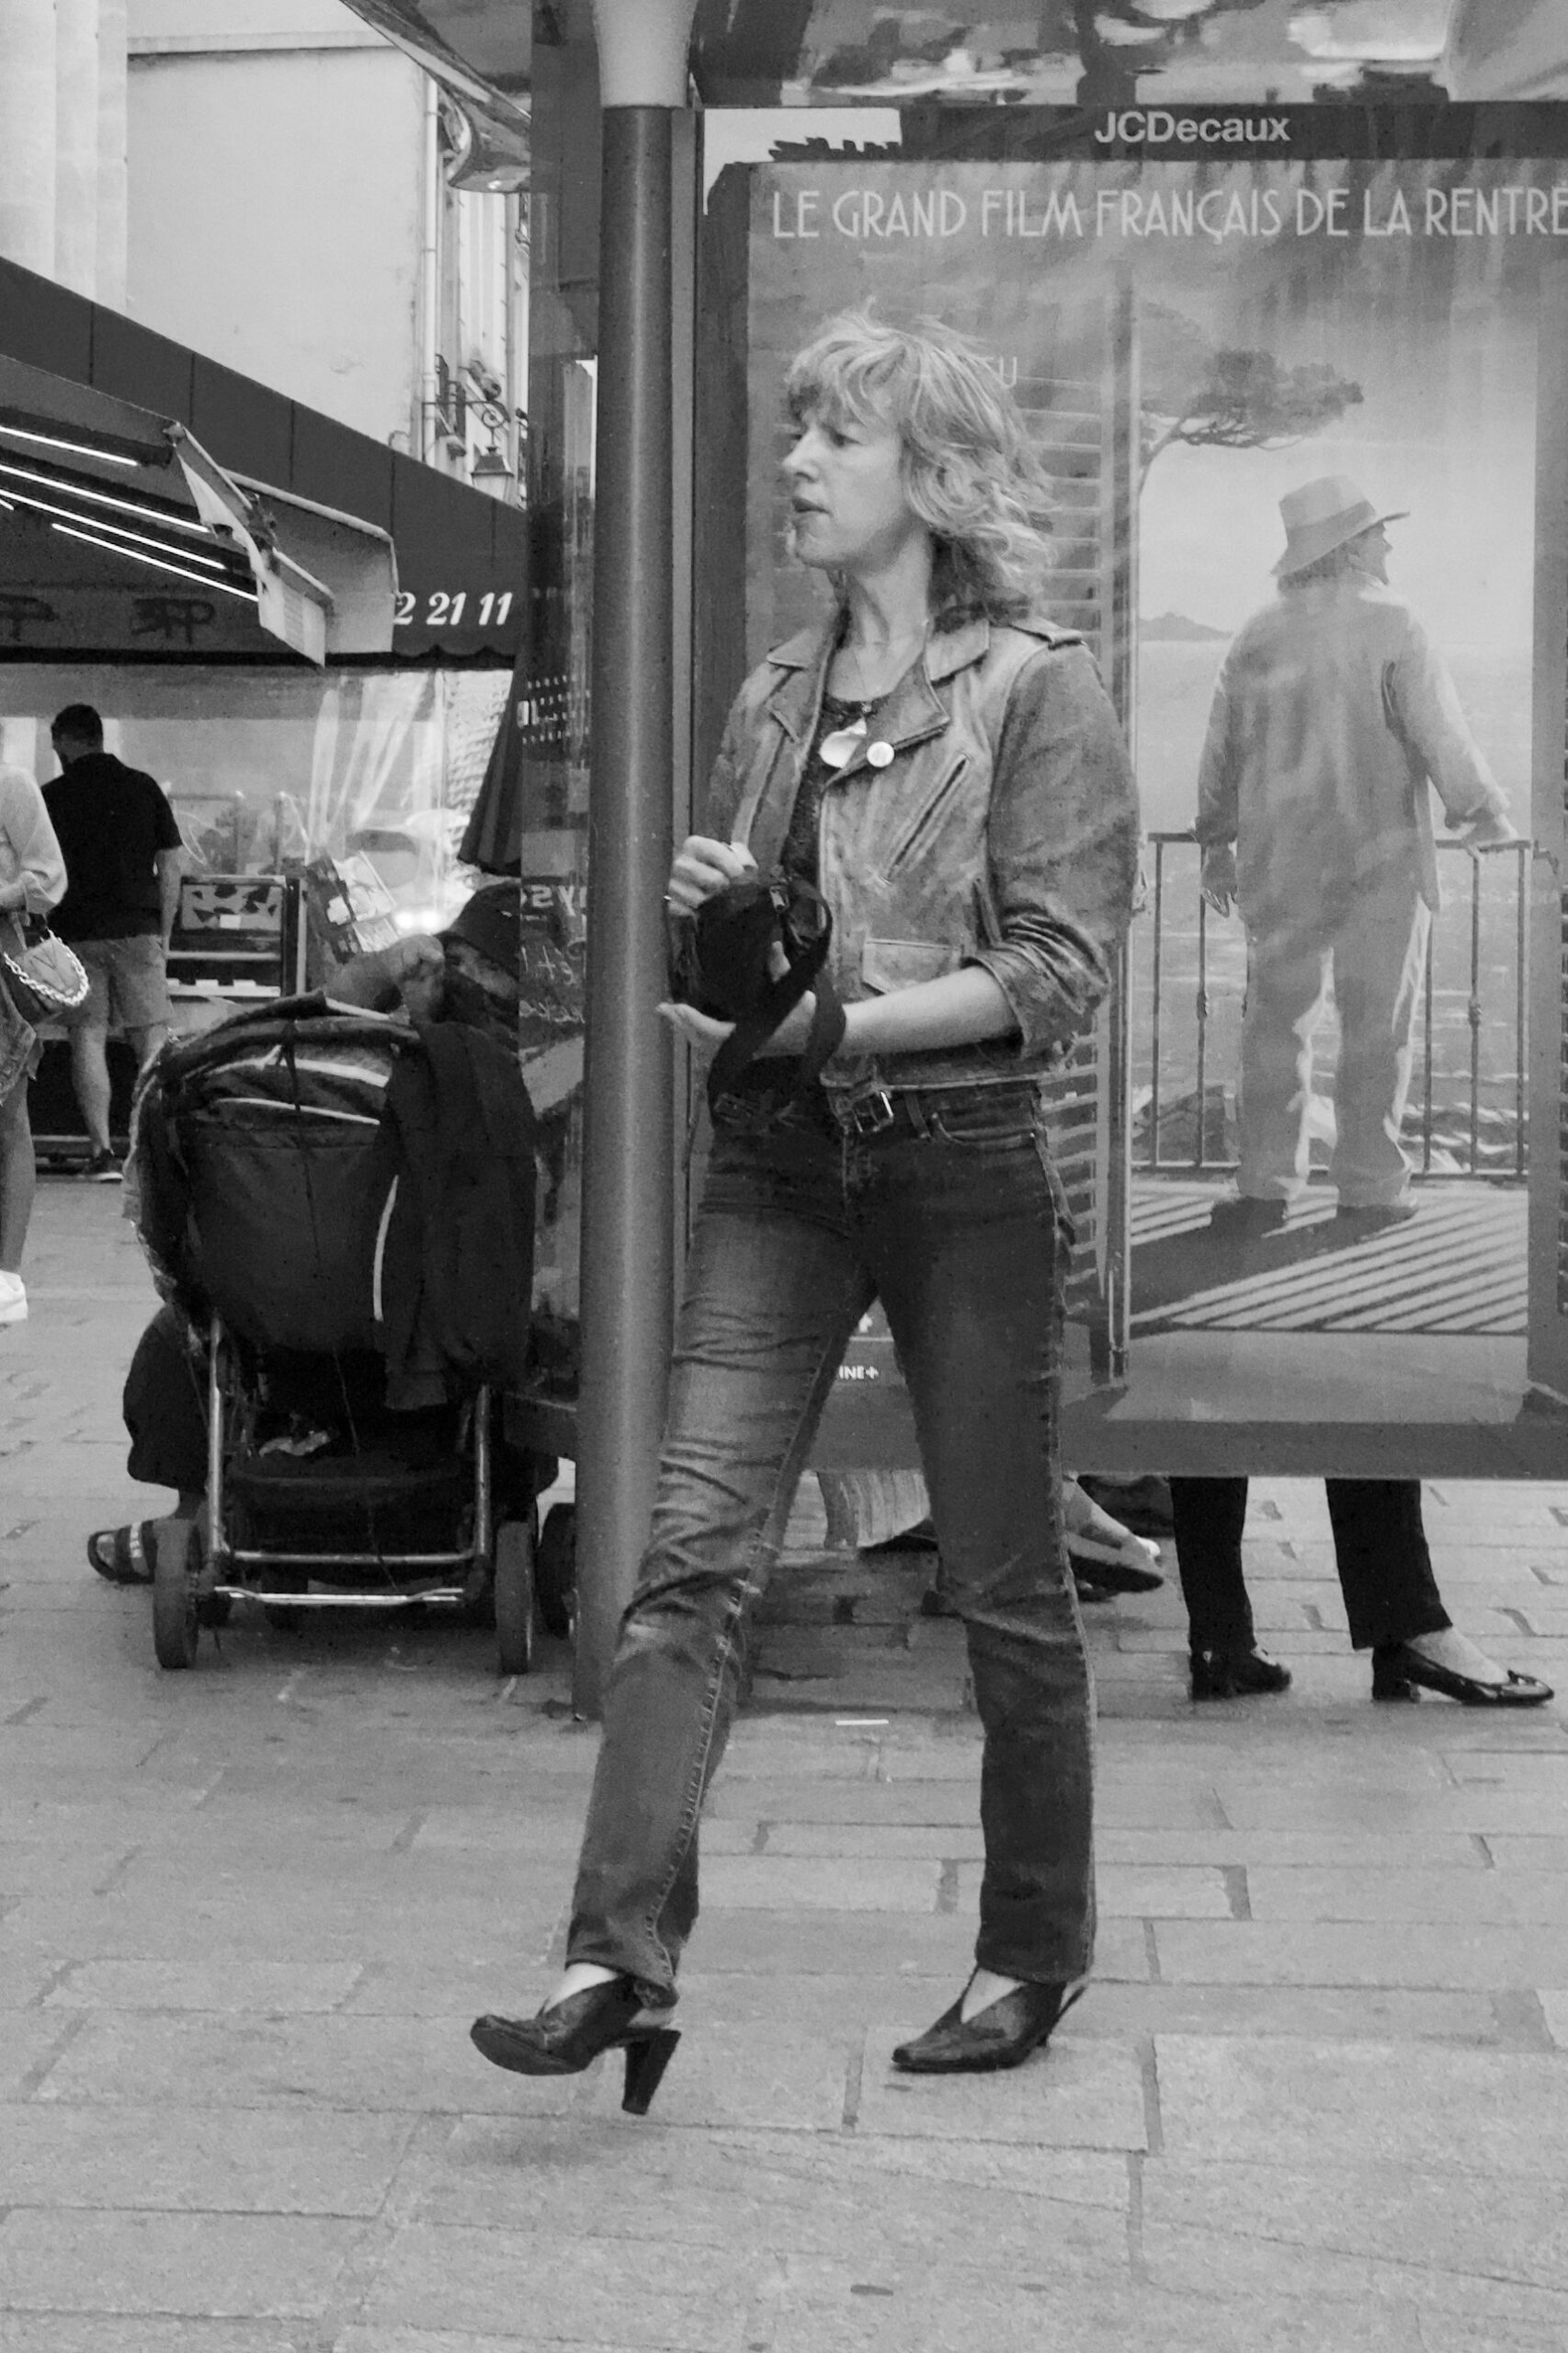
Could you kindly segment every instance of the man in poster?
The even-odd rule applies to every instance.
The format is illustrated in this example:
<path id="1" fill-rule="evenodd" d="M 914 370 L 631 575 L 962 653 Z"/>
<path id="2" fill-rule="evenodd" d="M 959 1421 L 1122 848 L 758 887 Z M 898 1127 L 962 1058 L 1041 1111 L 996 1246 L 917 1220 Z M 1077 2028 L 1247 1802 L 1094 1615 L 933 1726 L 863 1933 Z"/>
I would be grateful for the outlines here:
<path id="1" fill-rule="evenodd" d="M 1515 837 L 1502 794 L 1463 715 L 1447 665 L 1410 608 L 1387 586 L 1390 521 L 1347 476 L 1313 480 L 1280 501 L 1288 545 L 1278 563 L 1278 597 L 1239 631 L 1221 670 L 1200 765 L 1198 828 L 1205 899 L 1221 915 L 1237 900 L 1248 938 L 1247 995 L 1243 1026 L 1238 1194 L 1215 1205 L 1213 1231 L 1243 1240 L 1280 1226 L 1307 1187 L 1313 1037 L 1331 977 L 1342 1036 L 1335 1089 L 1337 1226 L 1351 1240 L 1415 1215 L 1400 1135 L 1411 1073 L 1413 1031 L 1431 914 L 1439 904 L 1428 786 L 1471 849 Z"/>

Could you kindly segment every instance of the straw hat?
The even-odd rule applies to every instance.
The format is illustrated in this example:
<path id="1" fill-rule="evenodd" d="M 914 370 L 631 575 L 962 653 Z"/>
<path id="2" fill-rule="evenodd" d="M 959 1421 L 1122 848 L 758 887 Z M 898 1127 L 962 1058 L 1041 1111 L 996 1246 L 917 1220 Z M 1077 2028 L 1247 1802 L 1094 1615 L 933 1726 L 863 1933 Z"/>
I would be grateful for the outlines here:
<path id="1" fill-rule="evenodd" d="M 1278 504 L 1287 536 L 1287 549 L 1273 569 L 1282 578 L 1315 563 L 1381 523 L 1403 518 L 1409 510 L 1380 511 L 1350 478 L 1335 475 L 1319 478 L 1285 495 Z"/>

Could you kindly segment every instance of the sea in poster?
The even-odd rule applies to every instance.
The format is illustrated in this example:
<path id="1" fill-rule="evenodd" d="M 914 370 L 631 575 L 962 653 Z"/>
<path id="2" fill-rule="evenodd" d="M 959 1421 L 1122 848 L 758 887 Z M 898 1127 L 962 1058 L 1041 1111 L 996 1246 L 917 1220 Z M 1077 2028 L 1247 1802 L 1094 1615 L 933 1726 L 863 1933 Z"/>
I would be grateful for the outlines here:
<path id="1" fill-rule="evenodd" d="M 1169 1428 L 1171 1468 L 1193 1433 L 1331 1425 L 1384 1435 L 1380 1453 L 1350 1438 L 1344 1468 L 1386 1467 L 1404 1427 L 1484 1429 L 1476 1466 L 1503 1467 L 1506 1428 L 1550 1404 L 1565 1360 L 1555 1196 L 1541 1158 L 1558 1152 L 1557 1057 L 1529 1054 L 1532 880 L 1537 1028 L 1553 946 L 1534 866 L 1562 847 L 1562 646 L 1543 625 L 1542 594 L 1561 597 L 1562 522 L 1541 509 L 1558 452 L 1568 238 L 1568 165 L 1546 159 L 1281 160 L 1263 153 L 1234 160 L 1099 157 L 1048 163 L 888 162 L 831 157 L 755 167 L 750 185 L 746 634 L 751 661 L 822 609 L 823 585 L 788 557 L 776 460 L 787 443 L 782 382 L 790 355 L 832 313 L 869 303 L 888 318 L 937 316 L 972 336 L 1019 400 L 1057 481 L 1059 570 L 1051 609 L 1085 632 L 1118 697 L 1134 748 L 1145 830 L 1145 884 L 1120 1004 L 1128 1086 L 1116 1091 L 1107 1169 L 1124 1153 L 1131 1181 L 1108 1213 L 1117 1346 L 1086 1385 L 1104 1430 Z M 1474 858 L 1455 840 L 1437 793 L 1430 948 L 1417 981 L 1410 1083 L 1388 1088 L 1415 1214 L 1386 1225 L 1352 1219 L 1367 1126 L 1366 1017 L 1354 1009 L 1346 1092 L 1339 1006 L 1360 989 L 1345 908 L 1301 909 L 1307 951 L 1324 950 L 1322 1006 L 1297 1016 L 1288 1051 L 1310 1037 L 1311 1074 L 1293 1111 L 1310 1174 L 1277 1230 L 1236 1236 L 1213 1217 L 1261 1149 L 1239 1079 L 1249 938 L 1239 916 L 1203 908 L 1193 826 L 1218 682 L 1237 638 L 1280 602 L 1286 502 L 1326 479 L 1347 481 L 1389 524 L 1388 590 L 1417 628 L 1465 745 L 1494 782 L 1520 839 Z M 1269 949 L 1253 924 L 1254 991 Z M 1544 643 L 1557 698 L 1541 694 Z"/>

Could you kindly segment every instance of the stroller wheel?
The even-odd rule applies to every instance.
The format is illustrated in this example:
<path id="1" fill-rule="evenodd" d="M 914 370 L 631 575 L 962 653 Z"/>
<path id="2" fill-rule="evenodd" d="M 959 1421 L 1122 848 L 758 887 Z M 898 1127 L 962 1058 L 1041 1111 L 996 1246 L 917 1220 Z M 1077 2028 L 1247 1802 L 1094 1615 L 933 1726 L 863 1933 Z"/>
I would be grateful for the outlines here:
<path id="1" fill-rule="evenodd" d="M 163 1669 L 187 1669 L 195 1661 L 199 1634 L 198 1604 L 195 1574 L 198 1563 L 197 1539 L 189 1523 L 172 1519 L 156 1523 L 154 1545 L 153 1640 L 156 1661 Z"/>
<path id="2" fill-rule="evenodd" d="M 572 1632 L 576 1575 L 575 1505 L 563 1503 L 553 1506 L 546 1516 L 539 1546 L 536 1572 L 540 1616 L 547 1632 L 557 1639 L 568 1639 Z"/>
<path id="3" fill-rule="evenodd" d="M 528 1521 L 510 1520 L 500 1525 L 495 1537 L 494 1590 L 499 1671 L 505 1675 L 527 1674 L 531 1668 L 533 1651 L 535 1598 L 535 1563 L 532 1530 Z"/>

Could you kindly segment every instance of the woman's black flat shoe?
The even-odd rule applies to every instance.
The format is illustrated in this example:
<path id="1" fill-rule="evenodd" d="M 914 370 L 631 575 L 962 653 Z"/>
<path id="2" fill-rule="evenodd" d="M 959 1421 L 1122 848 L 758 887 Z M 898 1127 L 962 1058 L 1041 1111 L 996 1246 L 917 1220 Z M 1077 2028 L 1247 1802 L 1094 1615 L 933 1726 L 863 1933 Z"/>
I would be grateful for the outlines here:
<path id="1" fill-rule="evenodd" d="M 915 2073 L 987 2072 L 1016 2067 L 1048 2039 L 1063 2015 L 1085 1991 L 1087 1979 L 1064 1983 L 1026 1983 L 965 2021 L 961 2018 L 962 1995 L 922 2037 L 892 2050 L 892 2063 L 902 2071 Z"/>
<path id="2" fill-rule="evenodd" d="M 491 2063 L 526 2075 L 549 2076 L 582 2073 L 602 2052 L 621 2047 L 626 2052 L 623 2111 L 645 2116 L 680 2037 L 677 2030 L 636 2023 L 643 2006 L 632 1979 L 618 1977 L 592 1986 L 525 2021 L 488 2014 L 475 2020 L 470 2040 Z"/>
<path id="3" fill-rule="evenodd" d="M 1292 1679 L 1289 1668 L 1253 1647 L 1245 1650 L 1194 1649 L 1189 1655 L 1190 1696 L 1194 1701 L 1282 1692 L 1289 1688 Z"/>
<path id="4" fill-rule="evenodd" d="M 1508 1671 L 1503 1684 L 1485 1682 L 1429 1660 L 1406 1643 L 1374 1646 L 1373 1654 L 1372 1698 L 1376 1700 L 1415 1700 L 1425 1688 L 1471 1707 L 1523 1707 L 1540 1705 L 1554 1698 L 1553 1688 L 1540 1679 Z"/>

